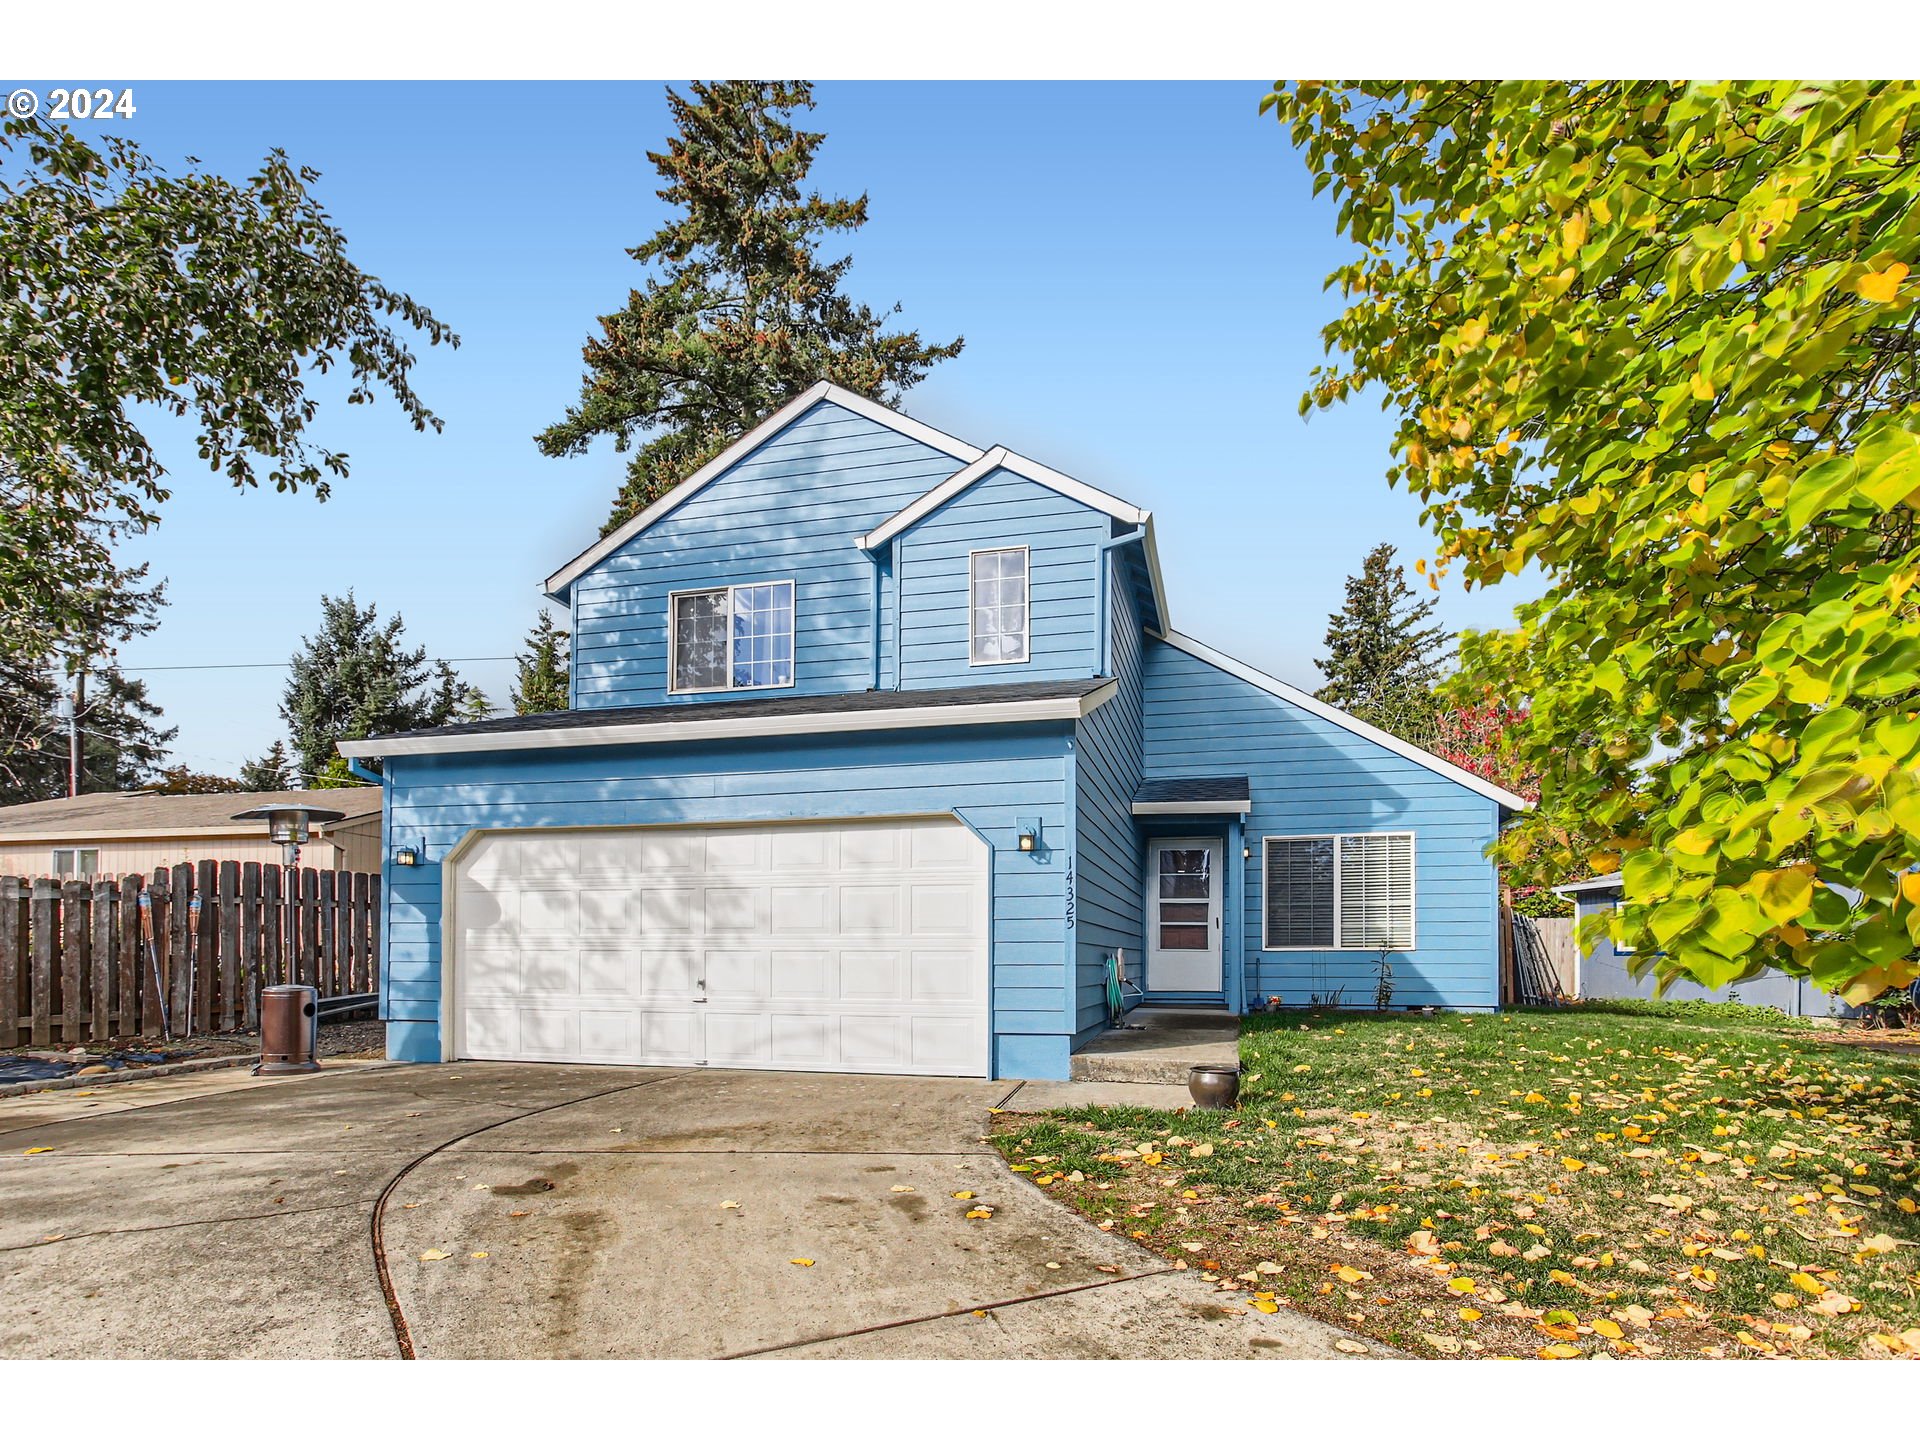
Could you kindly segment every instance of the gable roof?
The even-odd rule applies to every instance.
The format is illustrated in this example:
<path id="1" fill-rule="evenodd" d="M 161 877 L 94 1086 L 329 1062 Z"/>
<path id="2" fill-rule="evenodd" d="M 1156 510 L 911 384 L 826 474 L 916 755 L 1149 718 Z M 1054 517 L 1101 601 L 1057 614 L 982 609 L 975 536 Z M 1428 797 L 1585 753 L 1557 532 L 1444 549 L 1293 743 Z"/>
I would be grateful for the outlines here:
<path id="1" fill-rule="evenodd" d="M 1533 809 L 1533 803 L 1493 783 L 1422 748 L 1356 718 L 1342 710 L 1188 637 L 1171 631 L 1159 631 L 1156 638 L 1246 682 L 1369 741 L 1515 812 Z"/>
<path id="2" fill-rule="evenodd" d="M 1003 469 L 1107 515 L 1119 523 L 1141 530 L 1142 558 L 1159 625 L 1170 623 L 1160 571 L 1151 512 L 1001 446 L 995 446 L 856 540 L 856 547 L 869 552 L 885 545 L 996 471 Z"/>
<path id="3" fill-rule="evenodd" d="M 1082 719 L 1107 701 L 1118 689 L 1114 679 L 1095 677 L 901 691 L 866 691 L 624 707 L 596 707 L 514 716 L 339 743 L 340 754 L 352 758 L 599 745 L 628 745 L 983 724 L 1024 723 Z"/>
<path id="4" fill-rule="evenodd" d="M 785 404 L 664 495 L 563 565 L 544 581 L 544 594 L 563 601 L 574 581 L 620 547 L 660 521 L 754 451 L 780 434 L 822 402 L 829 402 L 952 457 L 965 465 L 979 460 L 982 452 L 976 447 L 870 399 L 823 380 Z"/>
<path id="5" fill-rule="evenodd" d="M 855 541 L 860 549 L 875 549 L 935 511 L 991 473 L 1003 469 L 1027 479 L 1131 526 L 1145 525 L 1151 513 L 1147 511 L 997 445 Z"/>
<path id="6" fill-rule="evenodd" d="M 198 833 L 221 833 L 266 839 L 265 828 L 261 821 L 233 820 L 235 813 L 265 804 L 301 804 L 345 812 L 342 820 L 313 825 L 316 833 L 353 824 L 357 820 L 381 813 L 382 790 L 377 785 L 316 790 L 170 795 L 147 792 L 103 792 L 0 807 L 0 844 L 47 838 L 133 838 Z"/>

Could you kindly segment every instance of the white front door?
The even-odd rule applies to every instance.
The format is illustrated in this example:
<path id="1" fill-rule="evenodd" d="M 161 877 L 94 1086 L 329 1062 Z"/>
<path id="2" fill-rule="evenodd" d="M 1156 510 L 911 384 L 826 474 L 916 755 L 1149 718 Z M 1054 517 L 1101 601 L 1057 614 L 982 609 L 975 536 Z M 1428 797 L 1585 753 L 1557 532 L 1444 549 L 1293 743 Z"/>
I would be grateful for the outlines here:
<path id="1" fill-rule="evenodd" d="M 985 1076 L 991 1039 L 987 849 L 970 830 L 950 818 L 845 823 L 510 831 L 480 835 L 453 866 L 453 1056 L 470 1058 Z"/>
<path id="2" fill-rule="evenodd" d="M 1149 843 L 1147 874 L 1147 992 L 1152 993 L 1213 993 L 1223 991 L 1223 842 L 1216 838 L 1154 840 Z"/>

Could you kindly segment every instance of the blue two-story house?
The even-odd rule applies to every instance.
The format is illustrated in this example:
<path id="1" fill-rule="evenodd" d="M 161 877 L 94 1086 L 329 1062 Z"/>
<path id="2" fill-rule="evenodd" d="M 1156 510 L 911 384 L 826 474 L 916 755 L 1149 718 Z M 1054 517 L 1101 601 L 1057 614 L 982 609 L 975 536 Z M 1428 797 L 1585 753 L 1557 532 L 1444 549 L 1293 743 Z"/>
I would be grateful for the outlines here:
<path id="1" fill-rule="evenodd" d="M 1383 955 L 1397 1006 L 1492 1008 L 1498 1003 L 1498 874 L 1483 852 L 1519 798 L 1174 630 L 1147 511 L 1002 448 L 983 450 L 824 383 L 795 399 L 698 472 L 551 575 L 545 592 L 571 612 L 571 708 L 345 743 L 343 755 L 383 761 L 386 841 L 383 994 L 390 1056 L 411 1060 L 478 1058 L 1046 1078 L 1066 1076 L 1071 1052 L 1107 1027 L 1109 967 L 1124 971 L 1127 999 L 1243 1010 L 1271 1001 L 1372 1006 Z"/>

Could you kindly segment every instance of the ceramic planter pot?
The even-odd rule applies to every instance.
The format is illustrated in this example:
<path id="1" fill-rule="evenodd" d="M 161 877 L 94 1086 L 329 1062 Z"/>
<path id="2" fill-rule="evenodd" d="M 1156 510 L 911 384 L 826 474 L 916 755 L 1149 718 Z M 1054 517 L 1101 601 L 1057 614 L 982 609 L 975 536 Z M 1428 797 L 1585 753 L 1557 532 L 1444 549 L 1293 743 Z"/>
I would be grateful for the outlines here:
<path id="1" fill-rule="evenodd" d="M 1190 1093 L 1199 1108 L 1219 1110 L 1236 1109 L 1240 1082 L 1240 1068 L 1232 1065 L 1196 1065 L 1191 1068 L 1188 1083 Z"/>

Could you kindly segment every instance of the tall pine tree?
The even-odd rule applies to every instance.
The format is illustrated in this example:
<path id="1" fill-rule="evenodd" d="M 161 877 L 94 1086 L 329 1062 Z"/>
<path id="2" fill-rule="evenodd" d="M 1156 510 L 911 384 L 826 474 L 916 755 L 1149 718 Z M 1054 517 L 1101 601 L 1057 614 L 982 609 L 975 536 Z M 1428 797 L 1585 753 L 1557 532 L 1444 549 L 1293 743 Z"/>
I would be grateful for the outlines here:
<path id="1" fill-rule="evenodd" d="M 923 343 L 918 331 L 885 330 L 898 305 L 880 313 L 840 293 L 851 259 L 822 260 L 818 250 L 829 233 L 854 231 L 867 222 L 867 198 L 828 198 L 802 187 L 824 134 L 794 128 L 792 112 L 814 104 L 809 82 L 693 83 L 690 98 L 668 90 L 668 103 L 677 128 L 665 153 L 647 153 L 665 184 L 657 193 L 681 214 L 628 254 L 657 269 L 586 345 L 582 397 L 564 419 L 535 437 L 549 457 L 583 453 L 596 437 L 611 436 L 622 453 L 638 443 L 605 529 L 611 530 L 677 483 L 779 406 L 823 378 L 891 406 L 938 362 L 960 353 L 963 341 Z"/>
<path id="2" fill-rule="evenodd" d="M 291 764 L 284 742 L 276 739 L 268 751 L 261 757 L 244 762 L 239 777 L 242 789 L 251 792 L 275 792 L 294 788 L 291 776 Z"/>
<path id="3" fill-rule="evenodd" d="M 1453 636 L 1441 625 L 1429 622 L 1437 603 L 1433 598 L 1418 599 L 1407 583 L 1404 568 L 1395 562 L 1395 547 L 1383 542 L 1367 553 L 1361 573 L 1346 580 L 1344 607 L 1330 616 L 1325 638 L 1328 658 L 1314 662 L 1326 679 L 1316 696 L 1366 722 L 1418 744 L 1430 744 L 1434 738 L 1435 706 L 1432 690 L 1444 672 Z"/>
<path id="4" fill-rule="evenodd" d="M 404 648 L 404 620 L 397 614 L 382 623 L 373 604 L 360 608 L 351 590 L 343 597 L 322 596 L 322 625 L 312 638 L 303 638 L 304 650 L 294 656 L 280 711 L 290 728 L 298 785 L 358 784 L 334 749 L 340 740 L 446 724 L 455 716 L 469 689 L 446 662 L 428 663 L 424 647 Z"/>
<path id="5" fill-rule="evenodd" d="M 567 633 L 556 626 L 550 613 L 542 609 L 528 635 L 523 651 L 516 657 L 517 672 L 510 699 L 514 712 L 520 715 L 566 710 L 570 701 Z"/>

